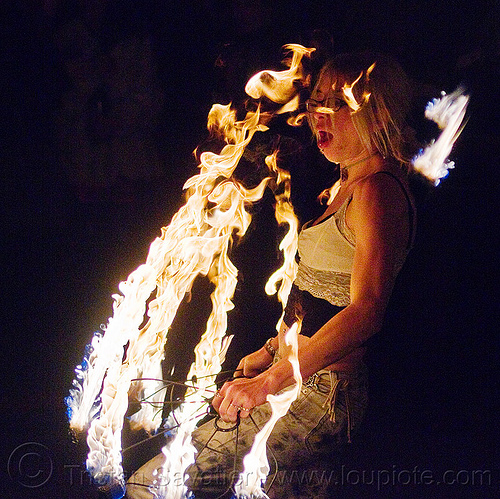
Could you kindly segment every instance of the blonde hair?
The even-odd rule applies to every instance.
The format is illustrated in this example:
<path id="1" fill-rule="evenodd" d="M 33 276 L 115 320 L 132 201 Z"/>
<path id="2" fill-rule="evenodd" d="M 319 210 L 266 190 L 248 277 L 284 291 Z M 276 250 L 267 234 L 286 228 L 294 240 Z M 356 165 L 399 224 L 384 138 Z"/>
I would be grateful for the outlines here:
<path id="1" fill-rule="evenodd" d="M 328 61 L 322 68 L 318 77 L 318 82 L 323 77 L 333 77 L 332 81 L 337 81 L 337 85 L 352 85 L 352 93 L 355 100 L 360 106 L 358 110 L 352 110 L 352 117 L 354 125 L 360 138 L 368 149 L 374 148 L 385 158 L 396 160 L 405 171 L 409 170 L 411 160 L 418 148 L 413 129 L 407 124 L 406 119 L 410 109 L 412 94 L 410 81 L 401 66 L 392 58 L 386 55 L 370 52 L 348 54 L 341 54 Z"/>

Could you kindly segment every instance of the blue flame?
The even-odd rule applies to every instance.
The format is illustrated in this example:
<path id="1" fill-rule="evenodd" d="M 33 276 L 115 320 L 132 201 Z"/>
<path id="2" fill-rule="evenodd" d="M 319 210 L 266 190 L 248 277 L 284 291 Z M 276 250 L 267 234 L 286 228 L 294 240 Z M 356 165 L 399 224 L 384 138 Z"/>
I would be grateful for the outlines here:
<path id="1" fill-rule="evenodd" d="M 93 333 L 93 341 L 85 346 L 83 358 L 81 364 L 77 365 L 74 370 L 75 374 L 75 379 L 73 379 L 72 384 L 73 388 L 69 389 L 69 394 L 64 400 L 66 407 L 66 413 L 69 421 L 71 421 L 73 415 L 80 404 L 83 394 L 83 383 L 90 366 L 89 359 L 94 350 L 93 342 L 95 337 L 99 339 L 104 335 L 100 330 Z M 92 420 L 99 415 L 101 404 L 101 398 L 97 397 L 92 407 L 90 416 Z"/>

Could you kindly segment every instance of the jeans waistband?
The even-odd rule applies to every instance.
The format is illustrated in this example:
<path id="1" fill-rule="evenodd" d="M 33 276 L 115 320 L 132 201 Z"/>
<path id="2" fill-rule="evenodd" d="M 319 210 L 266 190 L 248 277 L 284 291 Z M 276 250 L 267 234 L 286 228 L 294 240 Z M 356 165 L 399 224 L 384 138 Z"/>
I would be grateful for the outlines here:
<path id="1" fill-rule="evenodd" d="M 368 373 L 368 369 L 365 364 L 360 364 L 355 371 L 334 371 L 327 369 L 323 369 L 318 371 L 309 377 L 304 383 L 307 387 L 311 383 L 315 383 L 320 380 L 324 379 L 329 380 L 332 372 L 336 378 L 343 380 L 347 380 L 353 382 L 366 379 Z"/>
<path id="2" fill-rule="evenodd" d="M 346 408 L 347 422 L 347 432 L 348 442 L 351 443 L 351 432 L 352 428 L 351 407 L 348 388 L 350 383 L 354 384 L 367 378 L 368 370 L 366 364 L 360 364 L 355 371 L 334 371 L 327 369 L 322 369 L 310 376 L 307 380 L 303 382 L 303 387 L 314 389 L 321 393 L 328 393 L 322 407 L 326 408 L 332 422 L 336 422 L 335 408 L 339 392 L 343 393 Z M 274 355 L 273 363 L 278 362 L 281 358 L 279 351 Z"/>
<path id="3" fill-rule="evenodd" d="M 348 442 L 351 443 L 352 417 L 352 410 L 349 393 L 349 387 L 361 381 L 366 378 L 368 371 L 365 365 L 361 365 L 359 370 L 352 372 L 337 372 L 326 369 L 321 370 L 315 373 L 304 382 L 303 386 L 310 388 L 327 395 L 322 407 L 326 409 L 332 423 L 336 423 L 336 407 L 339 394 L 342 393 L 345 402 L 347 421 L 347 434 Z"/>

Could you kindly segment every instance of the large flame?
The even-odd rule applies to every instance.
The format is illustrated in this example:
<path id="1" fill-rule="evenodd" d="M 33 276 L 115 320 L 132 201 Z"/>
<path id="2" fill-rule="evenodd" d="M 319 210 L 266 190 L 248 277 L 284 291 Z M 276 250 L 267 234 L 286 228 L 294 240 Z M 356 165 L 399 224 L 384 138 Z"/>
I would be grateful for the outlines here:
<path id="1" fill-rule="evenodd" d="M 211 296 L 213 309 L 207 323 L 207 328 L 195 350 L 195 360 L 188 375 L 188 385 L 196 379 L 196 388 L 187 388 L 186 401 L 175 413 L 179 424 L 173 444 L 163 450 L 167 460 L 164 469 L 181 475 L 195 457 L 190 435 L 200 417 L 204 415 L 210 390 L 220 369 L 231 338 L 226 336 L 227 313 L 233 306 L 231 301 L 237 282 L 237 270 L 229 259 L 229 247 L 234 236 L 243 237 L 251 221 L 247 206 L 261 198 L 271 176 L 276 177 L 276 189 L 286 186 L 277 197 L 276 214 L 279 223 L 288 223 L 290 227 L 281 247 L 285 254 L 283 267 L 274 274 L 266 290 L 272 293 L 280 280 L 279 298 L 284 303 L 294 277 L 297 225 L 289 199 L 289 178 L 276 166 L 276 154 L 266 160 L 272 174 L 253 189 L 247 189 L 232 176 L 246 147 L 256 132 L 265 130 L 259 111 L 248 113 L 244 121 L 236 121 L 236 112 L 228 106 L 215 104 L 209 114 L 208 127 L 217 130 L 227 143 L 220 153 L 205 152 L 200 157 L 200 172 L 186 182 L 187 200 L 158 238 L 152 243 L 145 263 L 137 268 L 119 288 L 122 294 L 114 295 L 113 315 L 108 321 L 104 334 L 96 334 L 81 365 L 76 368 L 77 377 L 66 401 L 72 430 L 80 431 L 89 426 L 87 440 L 89 447 L 87 466 L 97 483 L 124 482 L 121 461 L 121 434 L 129 393 L 148 401 L 132 418 L 133 427 L 155 432 L 161 423 L 160 413 L 164 396 L 162 382 L 151 381 L 161 378 L 161 363 L 168 331 L 174 319 L 178 307 L 198 276 L 208 276 L 215 288 Z M 280 73 L 270 72 L 276 83 L 270 96 L 284 106 L 279 111 L 295 109 L 298 103 L 294 82 L 302 77 L 300 58 L 313 50 L 297 46 L 289 46 L 293 53 L 290 69 Z M 170 491 L 160 476 L 155 491 L 158 497 L 185 497 L 186 489 L 179 486 Z M 153 296 L 147 310 L 148 322 L 142 327 L 147 301 Z"/>
<path id="2" fill-rule="evenodd" d="M 266 158 L 266 163 L 270 170 L 277 173 L 277 186 L 283 185 L 283 191 L 276 194 L 275 216 L 279 224 L 286 224 L 289 228 L 278 248 L 284 253 L 284 261 L 282 267 L 272 274 L 265 286 L 265 290 L 267 294 L 272 295 L 276 293 L 277 289 L 277 283 L 281 281 L 280 287 L 278 291 L 278 298 L 284 309 L 293 282 L 295 278 L 297 270 L 297 264 L 295 258 L 297 252 L 298 242 L 297 234 L 298 232 L 298 221 L 295 215 L 291 201 L 291 180 L 289 172 L 279 168 L 276 161 L 277 154 L 275 153 Z M 279 323 L 277 328 L 279 331 Z"/>
<path id="3" fill-rule="evenodd" d="M 256 189 L 247 190 L 230 179 L 245 148 L 255 132 L 266 129 L 259 122 L 259 112 L 251 114 L 244 123 L 234 123 L 232 131 L 233 144 L 227 144 L 219 156 L 206 152 L 201 157 L 200 173 L 189 180 L 185 186 L 188 190 L 188 202 L 174 217 L 171 223 L 153 243 L 145 265 L 138 268 L 120 288 L 126 299 L 116 298 L 115 314 L 110 320 L 103 339 L 110 338 L 109 333 L 122 333 L 121 338 L 115 342 L 114 350 L 119 352 L 108 365 L 103 385 L 100 416 L 92 421 L 88 435 L 89 453 L 87 464 L 97 481 L 105 481 L 110 476 L 116 478 L 122 475 L 120 455 L 121 448 L 120 437 L 132 379 L 143 378 L 161 378 L 161 363 L 166 336 L 181 301 L 190 290 L 197 275 L 209 275 L 216 287 L 212 295 L 213 310 L 207 325 L 207 330 L 195 352 L 196 359 L 188 377 L 198 377 L 197 390 L 189 392 L 187 396 L 196 396 L 202 407 L 206 402 L 205 388 L 212 383 L 219 370 L 230 340 L 225 338 L 226 320 L 225 315 L 232 307 L 231 301 L 237 281 L 237 272 L 227 255 L 233 232 L 242 237 L 248 228 L 251 218 L 244 205 L 260 199 L 269 179 L 264 179 Z M 153 394 L 157 392 L 156 401 L 160 404 L 162 383 L 139 383 L 133 390 L 142 392 L 144 398 L 154 403 L 144 405 L 131 419 L 136 427 L 143 427 L 150 431 L 157 429 L 162 419 L 155 417 L 158 410 Z M 148 311 L 149 319 L 145 327 L 139 332 L 123 335 L 133 322 L 130 313 L 119 314 L 123 309 L 136 311 L 136 323 L 142 321 L 140 306 L 151 294 L 156 284 L 156 297 L 151 301 Z M 121 362 L 124 339 L 130 342 L 125 361 Z M 216 114 L 221 110 L 217 105 L 212 114 Z M 227 108 L 227 113 L 234 118 L 234 113 Z"/>

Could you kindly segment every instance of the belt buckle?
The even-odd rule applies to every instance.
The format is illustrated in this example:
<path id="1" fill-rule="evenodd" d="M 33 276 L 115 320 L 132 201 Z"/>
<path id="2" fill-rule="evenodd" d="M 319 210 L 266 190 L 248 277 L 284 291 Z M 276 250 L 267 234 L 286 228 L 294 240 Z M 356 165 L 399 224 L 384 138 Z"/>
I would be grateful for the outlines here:
<path id="1" fill-rule="evenodd" d="M 315 373 L 311 375 L 304 384 L 306 386 L 311 388 L 317 386 L 318 377 L 319 377 L 317 373 Z"/>

